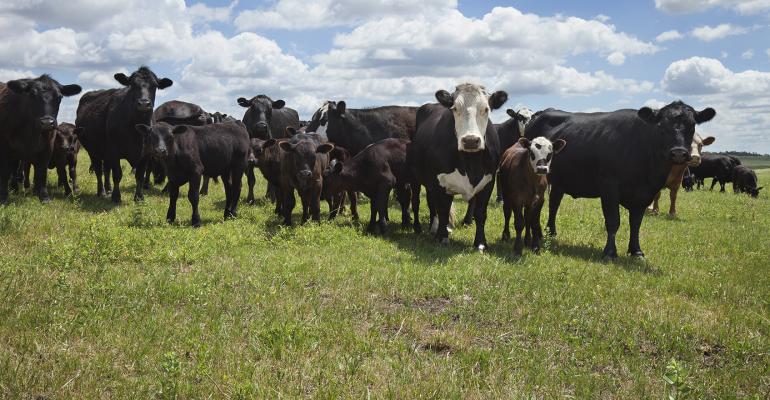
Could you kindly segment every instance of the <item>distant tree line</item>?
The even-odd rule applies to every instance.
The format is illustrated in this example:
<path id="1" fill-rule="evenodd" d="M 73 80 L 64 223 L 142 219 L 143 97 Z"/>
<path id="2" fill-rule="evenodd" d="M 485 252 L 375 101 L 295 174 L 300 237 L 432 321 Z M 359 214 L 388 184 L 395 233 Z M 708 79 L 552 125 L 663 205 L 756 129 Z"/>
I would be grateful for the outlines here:
<path id="1" fill-rule="evenodd" d="M 710 152 L 714 154 L 730 155 L 738 157 L 745 157 L 749 156 L 758 157 L 770 157 L 770 155 L 768 154 L 760 154 L 755 152 L 739 151 L 725 151 L 721 152 Z"/>

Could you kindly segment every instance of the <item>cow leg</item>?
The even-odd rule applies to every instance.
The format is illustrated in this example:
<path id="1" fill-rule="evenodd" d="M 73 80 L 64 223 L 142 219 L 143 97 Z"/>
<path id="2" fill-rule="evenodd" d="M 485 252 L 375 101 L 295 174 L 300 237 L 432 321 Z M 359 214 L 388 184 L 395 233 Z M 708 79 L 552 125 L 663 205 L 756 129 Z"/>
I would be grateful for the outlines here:
<path id="1" fill-rule="evenodd" d="M 249 166 L 246 170 L 247 179 L 248 183 L 248 191 L 246 201 L 247 204 L 255 204 L 254 188 L 256 181 L 255 175 L 253 167 Z"/>
<path id="2" fill-rule="evenodd" d="M 91 159 L 91 168 L 96 176 L 97 184 L 97 197 L 106 197 L 106 192 L 103 180 L 103 165 L 101 160 L 97 160 Z"/>
<path id="3" fill-rule="evenodd" d="M 435 235 L 438 229 L 438 221 L 436 209 L 435 193 L 433 191 L 426 189 L 426 197 L 427 203 L 429 210 L 429 231 Z"/>
<path id="4" fill-rule="evenodd" d="M 296 204 L 296 200 L 294 196 L 294 190 L 290 187 L 280 189 L 283 193 L 283 201 L 281 205 L 281 210 L 283 214 L 284 219 L 283 224 L 287 226 L 292 226 L 292 212 Z"/>
<path id="5" fill-rule="evenodd" d="M 240 198 L 242 186 L 243 169 L 230 173 L 231 178 L 231 183 L 232 199 L 230 207 L 230 218 L 237 218 L 237 210 Z M 223 178 L 223 182 L 227 179 Z"/>
<path id="6" fill-rule="evenodd" d="M 605 227 L 607 234 L 607 241 L 603 253 L 603 257 L 612 259 L 617 258 L 617 250 L 615 240 L 616 234 L 620 224 L 619 205 L 616 194 L 606 194 L 601 197 L 601 203 L 605 221 Z"/>
<path id="7" fill-rule="evenodd" d="M 378 190 L 376 195 L 377 199 L 377 209 L 379 216 L 378 224 L 379 230 L 382 235 L 386 234 L 388 229 L 387 224 L 388 221 L 385 217 L 388 207 L 388 200 L 390 196 L 391 188 L 387 185 L 382 185 Z M 408 220 L 408 210 L 406 216 Z M 408 227 L 408 221 L 406 223 Z"/>
<path id="8" fill-rule="evenodd" d="M 524 245 L 531 248 L 533 242 L 533 238 L 532 236 L 530 220 L 532 216 L 532 205 L 523 206 L 524 226 L 525 233 L 524 240 Z"/>
<path id="9" fill-rule="evenodd" d="M 22 168 L 24 179 L 24 188 L 28 190 L 31 186 L 31 179 L 30 181 L 32 163 L 27 161 L 21 161 Z"/>
<path id="10" fill-rule="evenodd" d="M 268 183 L 265 196 L 272 202 L 275 202 L 277 199 L 276 189 L 276 185 L 273 184 L 269 182 Z"/>
<path id="11" fill-rule="evenodd" d="M 101 163 L 103 164 L 104 176 L 104 189 L 106 194 L 111 194 L 112 192 L 112 183 L 111 178 L 112 172 L 111 168 L 107 163 L 106 161 L 102 160 Z M 119 161 L 118 163 L 118 168 L 120 168 Z M 122 169 L 121 171 L 121 177 L 122 175 Z"/>
<path id="12" fill-rule="evenodd" d="M 655 196 L 653 202 L 648 209 L 651 213 L 658 214 L 659 212 L 659 200 L 661 195 L 661 191 L 658 191 Z"/>
<path id="13" fill-rule="evenodd" d="M 203 196 L 209 195 L 208 194 L 209 183 L 210 179 L 209 176 L 205 175 L 204 174 L 202 181 L 202 186 L 200 190 L 200 195 Z"/>
<path id="14" fill-rule="evenodd" d="M 134 201 L 137 202 L 144 201 L 144 197 L 143 193 L 145 180 L 145 171 L 149 169 L 148 166 L 148 161 L 144 160 L 140 160 L 136 168 L 135 173 L 136 189 L 135 187 Z M 149 179 L 146 184 L 149 186 Z"/>
<path id="15" fill-rule="evenodd" d="M 717 182 L 717 178 L 716 177 L 712 179 L 712 181 L 711 186 L 709 190 L 713 190 L 713 189 Z"/>
<path id="16" fill-rule="evenodd" d="M 370 197 L 370 218 L 369 222 L 367 226 L 367 232 L 372 233 L 376 233 L 377 210 L 378 210 L 377 204 L 378 198 L 378 194 L 374 192 L 374 195 Z"/>
<path id="17" fill-rule="evenodd" d="M 122 170 L 120 164 L 120 159 L 116 160 L 106 161 L 108 166 L 107 168 L 112 171 L 112 179 L 114 187 L 111 195 L 111 199 L 113 203 L 120 204 L 122 200 L 121 197 L 120 186 L 120 182 L 122 179 Z"/>
<path id="18" fill-rule="evenodd" d="M 522 212 L 522 207 L 517 204 L 513 206 L 514 226 L 516 233 L 514 244 L 514 253 L 518 256 L 522 254 L 523 245 L 522 240 L 522 231 L 525 227 L 525 223 L 524 216 Z"/>
<path id="19" fill-rule="evenodd" d="M 47 181 L 48 165 L 49 161 L 46 156 L 41 156 L 34 163 L 35 170 L 34 181 L 34 190 L 37 194 L 40 201 L 44 203 L 47 203 L 51 201 L 50 197 L 47 190 Z"/>
<path id="20" fill-rule="evenodd" d="M 549 235 L 553 237 L 557 236 L 556 222 L 556 218 L 560 204 L 565 193 L 558 189 L 554 186 L 552 186 L 549 198 L 549 210 L 548 223 Z"/>
<path id="21" fill-rule="evenodd" d="M 442 244 L 448 245 L 449 241 L 448 237 L 449 233 L 448 228 L 450 211 L 452 206 L 453 196 L 438 192 L 434 192 L 433 196 L 438 220 L 438 224 L 436 232 L 436 238 Z"/>
<path id="22" fill-rule="evenodd" d="M 309 206 L 311 217 L 314 222 L 320 222 L 320 199 L 321 189 L 320 185 L 315 189 L 311 189 L 309 199 Z"/>
<path id="23" fill-rule="evenodd" d="M 201 177 L 200 175 L 192 175 L 188 183 L 188 192 L 187 196 L 192 208 L 191 226 L 195 227 L 200 227 L 201 223 L 199 212 L 199 192 Z"/>
<path id="24" fill-rule="evenodd" d="M 152 171 L 152 165 L 148 165 L 143 175 L 141 183 L 143 187 L 146 191 L 150 189 L 150 183 Z"/>
<path id="25" fill-rule="evenodd" d="M 465 225 L 470 225 L 473 221 L 473 215 L 475 211 L 476 200 L 475 196 L 474 198 L 471 198 L 468 202 L 468 207 L 465 215 L 462 222 Z"/>
<path id="26" fill-rule="evenodd" d="M 8 185 L 11 191 L 18 192 L 19 188 L 19 183 L 23 183 L 23 172 L 21 167 L 21 163 L 12 162 L 8 162 L 10 173 L 8 180 Z M 1 158 L 5 158 L 4 156 Z"/>
<path id="27" fill-rule="evenodd" d="M 282 215 L 283 200 L 284 200 L 280 185 L 275 185 L 275 191 L 276 197 L 274 213 L 278 215 Z"/>
<path id="28" fill-rule="evenodd" d="M 410 187 L 402 184 L 398 184 L 395 189 L 397 199 L 401 207 L 402 215 L 401 220 L 401 229 L 407 229 L 411 224 L 411 217 L 409 211 L 409 204 L 411 196 Z"/>
<path id="29" fill-rule="evenodd" d="M 347 193 L 347 197 L 348 197 L 350 201 L 351 217 L 353 221 L 357 221 L 359 220 L 359 216 L 357 208 L 357 193 L 353 191 L 348 191 Z M 344 203 L 343 206 L 344 208 Z"/>
<path id="30" fill-rule="evenodd" d="M 175 221 L 176 217 L 176 209 L 177 201 L 179 194 L 179 186 L 177 183 L 170 180 L 168 184 L 169 205 L 166 218 L 167 222 L 171 224 Z"/>
<path id="31" fill-rule="evenodd" d="M 725 187 L 726 181 L 722 180 L 719 180 L 720 188 L 720 192 L 725 192 Z"/>
<path id="32" fill-rule="evenodd" d="M 498 183 L 496 186 L 496 202 L 498 203 L 502 203 L 503 201 L 503 195 L 502 186 L 498 179 Z"/>
<path id="33" fill-rule="evenodd" d="M 634 257 L 643 258 L 644 254 L 641 249 L 639 241 L 639 233 L 644 215 L 644 209 L 633 209 L 629 211 L 630 236 L 629 241 L 628 254 Z"/>
<path id="34" fill-rule="evenodd" d="M 678 194 L 679 186 L 678 184 L 674 189 L 670 189 L 670 203 L 669 216 L 671 217 L 675 217 L 676 215 L 676 202 Z"/>
<path id="35" fill-rule="evenodd" d="M 474 202 L 475 206 L 474 218 L 476 222 L 476 232 L 474 242 L 474 248 L 483 252 L 488 246 L 485 234 L 485 225 L 487 217 L 487 210 L 489 201 L 491 196 L 494 183 L 490 183 L 484 190 L 476 194 Z"/>
<path id="36" fill-rule="evenodd" d="M 80 192 L 79 188 L 77 184 L 77 174 L 76 170 L 77 164 L 76 159 L 73 159 L 73 160 L 69 162 L 68 167 L 69 171 L 69 175 L 72 185 L 72 190 L 74 194 L 79 194 Z"/>
<path id="37" fill-rule="evenodd" d="M 58 164 L 56 168 L 57 168 L 58 182 L 64 186 L 64 192 L 65 196 L 69 196 L 72 192 L 72 191 L 67 178 L 67 173 L 66 164 Z"/>
<path id="38" fill-rule="evenodd" d="M 510 229 L 509 229 L 512 210 L 510 202 L 503 201 L 503 205 L 504 223 L 502 235 L 501 236 L 501 240 L 505 241 L 510 240 Z"/>
<path id="39" fill-rule="evenodd" d="M 532 242 L 531 247 L 534 252 L 538 252 L 540 248 L 541 243 L 543 236 L 540 218 L 544 202 L 545 201 L 541 198 L 533 207 L 531 212 L 530 221 L 532 233 Z"/>
<path id="40" fill-rule="evenodd" d="M 411 192 L 411 202 L 413 217 L 413 228 L 414 232 L 418 234 L 422 232 L 422 228 L 419 219 L 420 198 L 421 186 L 418 184 L 410 184 Z"/>
<path id="41" fill-rule="evenodd" d="M 14 170 L 18 169 L 15 162 L 0 159 L 0 204 L 5 205 L 8 201 L 8 194 L 9 196 L 8 188 L 9 182 L 12 177 Z"/>
<path id="42" fill-rule="evenodd" d="M 222 180 L 225 196 L 225 205 L 223 215 L 223 219 L 228 219 L 229 215 L 229 211 L 232 205 L 233 200 L 232 197 L 231 182 L 226 175 L 222 175 Z"/>

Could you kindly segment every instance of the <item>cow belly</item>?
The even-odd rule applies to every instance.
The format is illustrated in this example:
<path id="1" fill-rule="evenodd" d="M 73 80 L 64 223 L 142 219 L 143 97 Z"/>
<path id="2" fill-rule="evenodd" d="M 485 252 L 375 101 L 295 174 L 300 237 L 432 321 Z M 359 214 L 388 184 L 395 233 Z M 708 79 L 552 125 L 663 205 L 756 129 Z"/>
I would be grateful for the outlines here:
<path id="1" fill-rule="evenodd" d="M 480 182 L 476 186 L 472 185 L 468 177 L 460 173 L 456 168 L 455 171 L 449 174 L 438 174 L 437 179 L 440 186 L 444 188 L 447 194 L 453 195 L 460 194 L 467 201 L 474 197 L 479 192 L 483 190 L 492 180 L 492 175 L 488 174 L 484 175 Z"/>

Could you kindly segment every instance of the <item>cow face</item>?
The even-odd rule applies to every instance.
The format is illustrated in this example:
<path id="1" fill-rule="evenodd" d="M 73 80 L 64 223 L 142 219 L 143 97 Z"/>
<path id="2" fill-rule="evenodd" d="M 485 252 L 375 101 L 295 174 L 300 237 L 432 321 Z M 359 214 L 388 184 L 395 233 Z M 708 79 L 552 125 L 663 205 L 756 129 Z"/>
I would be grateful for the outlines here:
<path id="1" fill-rule="evenodd" d="M 76 85 L 62 85 L 47 75 L 43 75 L 35 79 L 21 79 L 8 81 L 6 85 L 13 92 L 21 96 L 21 106 L 26 112 L 30 113 L 37 123 L 42 132 L 49 132 L 56 128 L 59 108 L 62 97 L 76 95 L 82 90 L 80 86 Z"/>
<path id="2" fill-rule="evenodd" d="M 264 156 L 264 149 L 266 141 L 258 138 L 251 138 L 250 141 L 250 153 L 248 159 L 248 163 L 250 167 L 258 167 Z"/>
<path id="3" fill-rule="evenodd" d="M 761 189 L 762 191 L 763 187 L 759 187 L 755 189 L 753 188 L 748 188 L 747 191 L 750 196 L 754 198 L 757 198 L 759 194 L 759 193 Z"/>
<path id="4" fill-rule="evenodd" d="M 562 138 L 552 142 L 544 137 L 538 137 L 530 141 L 528 138 L 520 138 L 518 142 L 521 147 L 528 149 L 529 160 L 533 171 L 538 175 L 547 175 L 550 171 L 550 164 L 554 155 L 560 153 L 564 148 L 566 143 Z"/>
<path id="5" fill-rule="evenodd" d="M 715 141 L 715 138 L 710 136 L 705 138 L 701 138 L 696 132 L 693 137 L 690 154 L 690 160 L 688 164 L 690 166 L 696 166 L 700 165 L 701 159 L 702 148 L 711 144 Z"/>
<path id="6" fill-rule="evenodd" d="M 695 126 L 711 120 L 716 114 L 714 108 L 707 108 L 701 111 L 696 111 L 690 106 L 680 101 L 676 101 L 658 110 L 654 110 L 648 107 L 641 108 L 636 114 L 645 122 L 656 126 L 657 134 L 661 136 L 663 145 L 661 149 L 672 163 L 680 165 L 691 160 L 691 153 L 690 149 L 695 132 Z"/>
<path id="7" fill-rule="evenodd" d="M 532 111 L 525 107 L 515 111 L 511 109 L 507 109 L 506 112 L 509 116 L 517 122 L 519 137 L 523 137 L 525 133 L 525 129 L 527 124 L 531 119 L 533 114 Z"/>
<path id="8" fill-rule="evenodd" d="M 161 160 L 171 155 L 174 143 L 174 135 L 187 131 L 188 127 L 183 125 L 175 127 L 164 122 L 160 122 L 151 126 L 140 124 L 135 125 L 135 129 L 139 132 L 142 138 L 142 147 L 141 156 L 159 160 Z"/>
<path id="9" fill-rule="evenodd" d="M 56 127 L 56 134 L 54 142 L 54 149 L 62 152 L 68 155 L 73 155 L 76 153 L 77 145 L 77 140 L 76 128 L 73 126 L 68 124 L 64 124 Z"/>
<path id="10" fill-rule="evenodd" d="M 252 128 L 257 135 L 258 136 L 265 139 L 272 137 L 272 134 L 270 130 L 270 123 L 272 116 L 272 111 L 275 109 L 280 109 L 284 107 L 285 103 L 283 100 L 272 101 L 267 95 L 258 95 L 249 100 L 242 97 L 238 98 L 237 101 L 239 105 L 250 110 L 254 119 Z"/>
<path id="11" fill-rule="evenodd" d="M 113 76 L 118 82 L 129 89 L 130 98 L 134 103 L 137 111 L 142 113 L 153 112 L 156 93 L 157 89 L 164 89 L 172 86 L 173 81 L 167 78 L 158 79 L 156 75 L 147 66 L 143 66 L 129 76 L 122 73 L 117 73 Z"/>
<path id="12" fill-rule="evenodd" d="M 343 191 L 341 174 L 343 167 L 343 162 L 337 159 L 333 159 L 323 173 L 323 179 L 322 198 L 330 198 L 338 194 Z"/>
<path id="13" fill-rule="evenodd" d="M 328 138 L 327 132 L 329 113 L 329 108 L 336 108 L 336 102 L 330 101 L 326 101 L 314 114 L 311 119 L 306 128 L 306 132 L 314 132 L 325 138 Z"/>
<path id="14" fill-rule="evenodd" d="M 436 91 L 436 97 L 439 103 L 451 110 L 454 117 L 454 125 L 458 146 L 458 151 L 469 152 L 477 152 L 485 149 L 486 141 L 486 129 L 489 122 L 489 115 L 490 111 L 501 107 L 507 100 L 507 93 L 503 91 L 498 91 L 489 96 L 483 86 L 467 83 L 457 86 L 453 94 L 443 90 Z"/>
<path id="15" fill-rule="evenodd" d="M 279 142 L 280 148 L 292 155 L 284 160 L 291 163 L 291 171 L 295 174 L 294 179 L 298 182 L 301 189 L 309 187 L 313 182 L 321 179 L 322 170 L 324 166 L 326 155 L 335 147 L 329 143 L 318 145 L 316 141 L 308 139 L 304 139 L 293 143 L 286 141 Z"/>

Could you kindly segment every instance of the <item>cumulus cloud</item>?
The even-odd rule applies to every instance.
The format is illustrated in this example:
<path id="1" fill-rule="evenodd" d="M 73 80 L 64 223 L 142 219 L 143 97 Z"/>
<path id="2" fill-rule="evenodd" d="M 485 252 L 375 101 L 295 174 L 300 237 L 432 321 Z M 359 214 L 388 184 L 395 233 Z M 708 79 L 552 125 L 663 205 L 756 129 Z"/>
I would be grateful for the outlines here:
<path id="1" fill-rule="evenodd" d="M 732 24 L 722 24 L 715 26 L 705 26 L 694 28 L 690 34 L 700 40 L 708 42 L 731 36 L 744 34 L 748 32 L 746 28 L 730 25 Z"/>
<path id="2" fill-rule="evenodd" d="M 236 27 L 240 30 L 267 29 L 275 28 L 279 29 L 300 30 L 339 26 L 349 26 L 385 16 L 398 16 L 405 17 L 417 14 L 425 14 L 442 10 L 452 9 L 457 6 L 457 0 L 425 0 L 417 2 L 410 0 L 372 0 L 368 1 L 350 0 L 280 0 L 268 8 L 247 10 L 240 13 L 235 20 Z"/>
<path id="3" fill-rule="evenodd" d="M 681 39 L 684 37 L 678 30 L 670 30 L 662 33 L 657 36 L 656 39 L 657 42 L 663 42 Z"/>
<path id="4" fill-rule="evenodd" d="M 716 7 L 719 7 L 732 10 L 742 14 L 754 14 L 770 10 L 770 0 L 655 0 L 655 4 L 657 9 L 670 13 L 677 14 L 703 12 Z"/>
<path id="5" fill-rule="evenodd" d="M 611 64 L 616 66 L 623 65 L 625 61 L 625 55 L 621 52 L 613 52 L 607 57 L 607 61 Z"/>
<path id="6" fill-rule="evenodd" d="M 747 60 L 749 60 L 753 58 L 754 57 L 754 53 L 753 49 L 749 49 L 742 53 L 741 58 Z"/>

